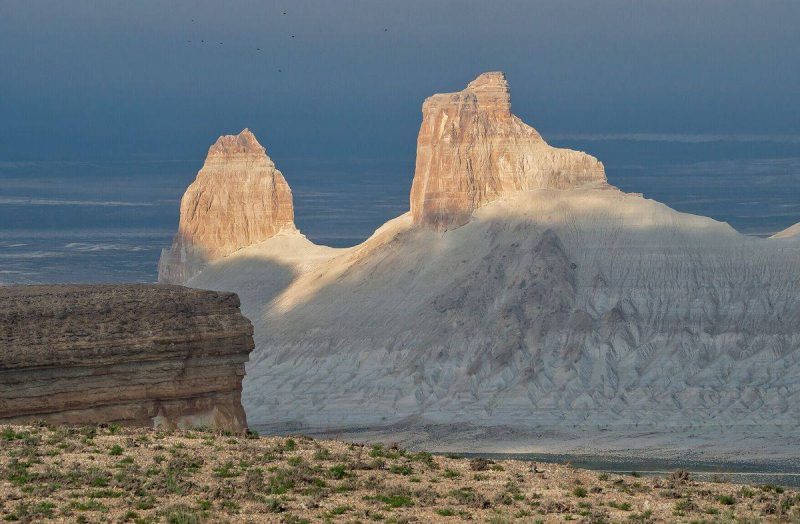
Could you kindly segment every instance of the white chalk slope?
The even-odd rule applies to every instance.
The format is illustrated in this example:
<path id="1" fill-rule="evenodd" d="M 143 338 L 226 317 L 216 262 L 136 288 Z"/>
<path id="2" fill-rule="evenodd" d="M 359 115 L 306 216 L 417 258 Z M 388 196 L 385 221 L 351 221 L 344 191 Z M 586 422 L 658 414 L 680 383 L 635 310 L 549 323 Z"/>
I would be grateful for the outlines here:
<path id="1" fill-rule="evenodd" d="M 408 213 L 386 224 L 364 243 L 348 250 L 316 246 L 298 233 L 277 236 L 216 262 L 191 281 L 191 286 L 237 291 L 256 330 L 256 348 L 247 367 L 243 400 L 251 425 L 292 425 L 305 428 L 386 427 L 421 428 L 439 424 L 451 429 L 436 438 L 452 442 L 473 434 L 469 447 L 498 449 L 499 430 L 475 437 L 475 426 L 507 431 L 517 450 L 526 449 L 524 434 L 537 428 L 602 431 L 638 427 L 679 437 L 678 429 L 694 428 L 722 435 L 773 426 L 781 435 L 800 436 L 800 243 L 747 238 L 721 222 L 677 212 L 652 200 L 614 190 L 530 190 L 486 205 L 475 212 L 469 224 L 443 233 L 413 227 Z"/>

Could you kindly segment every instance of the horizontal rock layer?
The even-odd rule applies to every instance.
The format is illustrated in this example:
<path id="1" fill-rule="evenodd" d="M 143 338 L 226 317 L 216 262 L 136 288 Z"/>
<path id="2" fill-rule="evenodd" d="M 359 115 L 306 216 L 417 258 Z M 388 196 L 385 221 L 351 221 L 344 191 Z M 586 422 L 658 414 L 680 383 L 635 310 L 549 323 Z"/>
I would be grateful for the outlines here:
<path id="1" fill-rule="evenodd" d="M 53 422 L 76 423 L 114 422 L 132 426 L 182 427 L 200 425 L 239 431 L 246 429 L 246 417 L 240 402 L 245 363 L 253 347 L 252 326 L 239 310 L 239 299 L 235 294 L 204 291 L 174 286 L 146 285 L 102 285 L 98 286 L 30 286 L 0 287 L 0 423 L 17 423 L 42 419 Z"/>

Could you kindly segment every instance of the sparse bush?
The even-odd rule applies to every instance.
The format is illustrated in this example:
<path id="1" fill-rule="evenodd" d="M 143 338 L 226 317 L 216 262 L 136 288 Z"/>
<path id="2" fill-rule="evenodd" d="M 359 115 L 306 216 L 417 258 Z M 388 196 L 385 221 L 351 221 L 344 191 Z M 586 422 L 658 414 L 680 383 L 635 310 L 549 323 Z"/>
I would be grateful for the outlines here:
<path id="1" fill-rule="evenodd" d="M 717 497 L 717 501 L 721 504 L 726 505 L 734 505 L 735 503 L 735 499 L 733 496 L 729 495 L 721 495 Z"/>
<path id="2" fill-rule="evenodd" d="M 480 457 L 470 459 L 470 469 L 473 471 L 484 471 L 489 470 L 491 466 L 496 463 L 492 460 Z"/>
<path id="3" fill-rule="evenodd" d="M 459 472 L 448 468 L 446 468 L 444 472 L 443 474 L 442 472 L 442 477 L 449 479 L 453 479 L 458 478 L 462 475 Z"/>
<path id="4" fill-rule="evenodd" d="M 630 511 L 631 507 L 630 503 L 626 502 L 619 502 L 613 501 L 608 503 L 608 506 L 622 511 Z"/>
<path id="5" fill-rule="evenodd" d="M 669 474 L 669 480 L 675 482 L 683 484 L 687 483 L 691 481 L 691 477 L 688 471 L 680 469 L 673 472 Z"/>
<path id="6" fill-rule="evenodd" d="M 347 465 L 341 464 L 329 468 L 328 472 L 330 477 L 337 480 L 345 477 L 347 473 Z"/>

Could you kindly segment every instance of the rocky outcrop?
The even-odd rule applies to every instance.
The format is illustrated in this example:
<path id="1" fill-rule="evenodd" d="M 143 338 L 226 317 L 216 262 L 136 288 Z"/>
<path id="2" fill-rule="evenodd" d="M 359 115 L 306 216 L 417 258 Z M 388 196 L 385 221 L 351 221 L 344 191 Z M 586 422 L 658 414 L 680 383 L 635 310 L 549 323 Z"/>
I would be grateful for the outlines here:
<path id="1" fill-rule="evenodd" d="M 481 75 L 460 92 L 434 95 L 423 103 L 423 121 L 418 135 L 416 169 L 410 197 L 411 212 L 415 224 L 439 230 L 462 225 L 469 221 L 472 211 L 486 203 L 521 191 L 535 189 L 563 189 L 607 186 L 603 164 L 586 153 L 550 147 L 536 131 L 511 113 L 509 88 L 502 72 L 489 72 Z"/>
<path id="2" fill-rule="evenodd" d="M 103 285 L 99 286 L 28 286 L 0 287 L 0 423 L 20 423 L 42 420 L 58 423 L 119 423 L 123 425 L 172 428 L 199 425 L 237 431 L 247 429 L 246 417 L 241 404 L 241 387 L 245 364 L 253 347 L 252 326 L 239 310 L 239 298 L 233 293 L 204 291 L 174 286 L 144 285 Z"/>
<path id="3" fill-rule="evenodd" d="M 250 131 L 246 128 L 238 135 L 221 136 L 210 149 L 205 162 L 196 179 L 188 188 L 181 201 L 179 228 L 170 249 L 163 250 L 159 264 L 159 282 L 180 284 L 186 282 L 210 262 L 226 256 L 240 249 L 267 239 L 282 231 L 295 231 L 291 190 L 283 176 Z"/>

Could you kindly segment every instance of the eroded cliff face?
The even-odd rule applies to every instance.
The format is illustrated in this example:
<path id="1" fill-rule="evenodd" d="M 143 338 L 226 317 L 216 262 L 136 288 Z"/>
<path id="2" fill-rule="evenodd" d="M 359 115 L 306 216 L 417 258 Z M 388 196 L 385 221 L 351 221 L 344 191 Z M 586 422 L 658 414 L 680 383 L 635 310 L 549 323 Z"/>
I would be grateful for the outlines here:
<path id="1" fill-rule="evenodd" d="M 502 72 L 489 72 L 481 75 L 460 92 L 434 95 L 423 103 L 423 120 L 418 137 L 416 167 L 410 201 L 413 224 L 439 230 L 462 225 L 469 221 L 472 211 L 489 202 L 521 191 L 535 189 L 568 189 L 582 187 L 608 187 L 602 163 L 588 154 L 549 146 L 536 131 L 511 113 L 509 88 Z"/>
<path id="2" fill-rule="evenodd" d="M 200 425 L 235 431 L 246 430 L 247 422 L 241 403 L 241 384 L 249 354 L 254 347 L 252 324 L 240 313 L 238 297 L 234 293 L 205 291 L 173 286 L 145 285 L 103 285 L 99 286 L 26 286 L 0 287 L 0 423 L 19 423 L 44 420 L 56 423 L 118 423 L 131 426 L 175 428 Z"/>
<path id="3" fill-rule="evenodd" d="M 287 182 L 250 131 L 246 128 L 238 135 L 221 136 L 210 149 L 203 167 L 185 193 L 181 202 L 179 228 L 170 249 L 163 251 L 159 265 L 159 282 L 180 284 L 186 282 L 210 262 L 224 257 L 240 249 L 265 240 L 283 231 L 295 231 L 292 195 Z"/>

